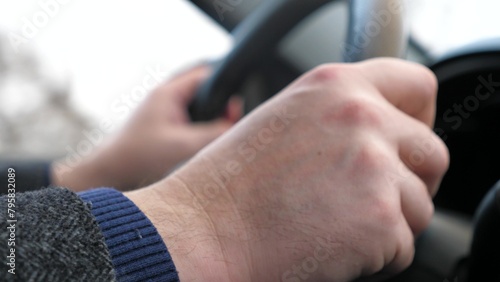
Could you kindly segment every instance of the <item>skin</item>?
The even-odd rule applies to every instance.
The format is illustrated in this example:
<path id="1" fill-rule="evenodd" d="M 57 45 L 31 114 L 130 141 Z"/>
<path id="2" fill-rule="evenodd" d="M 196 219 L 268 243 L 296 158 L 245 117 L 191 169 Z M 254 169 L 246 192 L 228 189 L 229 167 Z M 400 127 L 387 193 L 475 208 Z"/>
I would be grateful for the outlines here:
<path id="1" fill-rule="evenodd" d="M 163 180 L 146 188 L 126 194 L 153 222 L 169 249 L 182 281 L 350 281 L 357 279 L 376 281 L 403 271 L 412 261 L 414 254 L 414 238 L 428 226 L 433 213 L 432 199 L 448 166 L 449 158 L 445 145 L 431 130 L 434 119 L 437 82 L 432 73 L 422 66 L 397 60 L 379 59 L 351 65 L 326 65 L 312 70 L 245 118 L 221 137 L 206 147 L 181 168 Z"/>
<path id="2" fill-rule="evenodd" d="M 231 101 L 223 118 L 209 123 L 190 123 L 187 108 L 194 96 L 195 91 L 210 73 L 210 68 L 200 66 L 178 75 L 152 92 L 141 105 L 122 131 L 70 170 L 58 170 L 58 161 L 52 165 L 52 181 L 54 185 L 71 188 L 75 192 L 97 187 L 114 187 L 122 191 L 135 189 L 146 186 L 163 178 L 180 163 L 192 157 L 195 153 L 218 137 L 236 123 L 241 115 L 241 103 L 235 99 Z"/>

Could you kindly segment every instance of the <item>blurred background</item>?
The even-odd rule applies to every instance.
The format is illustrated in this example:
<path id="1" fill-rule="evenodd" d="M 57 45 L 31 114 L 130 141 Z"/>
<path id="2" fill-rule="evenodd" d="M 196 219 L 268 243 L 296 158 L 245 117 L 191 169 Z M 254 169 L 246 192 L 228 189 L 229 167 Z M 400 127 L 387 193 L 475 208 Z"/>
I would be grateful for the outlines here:
<path id="1" fill-rule="evenodd" d="M 105 120 L 110 120 L 117 131 L 142 98 L 130 95 L 142 82 L 146 76 L 156 77 L 158 82 L 169 77 L 191 65 L 221 57 L 230 50 L 232 43 L 230 34 L 188 1 L 182 0 L 145 0 L 141 1 L 119 0 L 98 1 L 94 0 L 26 0 L 20 1 L 0 0 L 0 157 L 49 159 L 63 156 L 77 143 L 84 138 L 83 131 L 98 127 Z M 420 0 L 410 2 L 408 16 L 411 20 L 411 28 L 414 39 L 424 55 L 434 59 L 455 48 L 480 39 L 500 36 L 500 31 L 497 12 L 500 8 L 500 2 L 492 0 Z M 324 50 L 331 50 L 331 62 L 340 56 L 339 44 L 344 40 L 341 30 L 347 20 L 347 8 L 338 6 L 322 17 L 322 21 L 331 22 L 331 29 L 322 29 L 316 37 L 324 41 L 320 44 L 314 43 L 312 29 L 306 29 L 287 41 L 282 51 L 290 57 L 296 57 L 299 63 L 307 44 L 315 44 Z M 307 70 L 322 60 L 309 59 L 307 64 L 303 64 L 302 69 Z M 113 108 L 118 105 L 126 105 L 129 111 L 117 113 Z M 266 0 L 242 0 L 251 3 L 253 7 Z M 410 59 L 423 60 L 410 54 Z"/>

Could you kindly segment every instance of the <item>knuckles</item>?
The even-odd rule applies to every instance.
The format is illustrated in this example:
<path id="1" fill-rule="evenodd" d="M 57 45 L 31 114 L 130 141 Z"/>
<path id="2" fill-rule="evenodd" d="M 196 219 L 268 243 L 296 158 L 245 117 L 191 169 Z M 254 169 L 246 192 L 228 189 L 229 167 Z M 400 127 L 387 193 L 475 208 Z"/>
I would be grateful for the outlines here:
<path id="1" fill-rule="evenodd" d="M 314 82 L 322 83 L 326 83 L 334 81 L 338 81 L 342 77 L 349 71 L 353 69 L 351 66 L 344 64 L 324 64 L 315 68 L 309 72 L 306 76 L 306 80 Z"/>
<path id="2" fill-rule="evenodd" d="M 385 118 L 386 113 L 374 97 L 357 95 L 350 96 L 343 101 L 339 103 L 338 107 L 332 113 L 328 113 L 324 116 L 328 121 L 349 126 L 369 128 L 381 128 L 383 124 L 387 121 Z"/>
<path id="3" fill-rule="evenodd" d="M 388 168 L 400 162 L 397 152 L 391 151 L 391 144 L 382 134 L 397 115 L 387 104 L 379 93 L 375 93 L 375 89 L 361 84 L 347 87 L 345 80 L 356 82 L 352 78 L 358 75 L 356 67 L 339 64 L 321 65 L 310 72 L 298 83 L 307 88 L 322 91 L 296 91 L 294 97 L 299 97 L 299 102 L 314 106 L 313 118 L 319 118 L 322 125 L 337 127 L 342 127 L 349 143 L 346 149 L 351 151 L 349 155 L 349 167 L 345 176 L 351 180 L 365 186 L 361 192 L 370 194 L 364 196 L 364 200 L 360 205 L 359 209 L 363 211 L 363 217 L 359 222 L 364 224 L 367 235 L 389 242 L 395 242 L 404 253 L 395 252 L 402 258 L 404 268 L 411 263 L 413 249 L 413 235 L 410 231 L 416 234 L 422 232 L 429 224 L 435 209 L 429 198 L 429 205 L 422 208 L 419 223 L 410 230 L 404 218 L 400 196 L 397 192 L 398 187 L 385 177 Z M 416 80 L 424 86 L 422 93 L 424 99 L 435 100 L 437 85 L 437 80 L 433 73 L 422 66 L 422 71 L 418 72 Z M 440 142 L 437 147 L 436 173 L 443 174 L 447 170 L 449 163 L 448 151 L 444 143 Z M 380 255 L 380 244 L 372 244 L 366 251 L 367 257 L 376 257 Z M 379 271 L 384 265 L 374 264 L 370 270 L 374 273 Z M 422 181 L 420 189 L 428 189 Z M 333 90 L 331 84 L 340 86 Z M 409 229 L 403 233 L 401 229 Z"/>
<path id="4" fill-rule="evenodd" d="M 382 231 L 384 236 L 394 236 L 394 230 L 398 228 L 401 223 L 401 211 L 400 206 L 398 201 L 394 200 L 395 198 L 389 199 L 385 197 L 375 197 L 372 199 L 372 203 L 370 207 L 370 215 L 371 220 L 377 224 Z"/>
<path id="5" fill-rule="evenodd" d="M 358 175 L 360 170 L 362 171 L 370 177 L 376 177 L 390 166 L 393 161 L 389 155 L 388 150 L 384 148 L 381 142 L 379 143 L 375 141 L 377 137 L 372 136 L 368 133 L 360 133 L 356 136 L 353 136 L 350 141 L 353 148 L 352 160 L 351 161 L 351 166 L 353 170 L 353 176 Z"/>
<path id="6" fill-rule="evenodd" d="M 326 64 L 315 68 L 306 75 L 302 83 L 319 91 L 302 91 L 301 101 L 309 101 L 314 100 L 313 105 L 318 109 L 321 114 L 321 121 L 329 125 L 343 124 L 349 126 L 373 127 L 378 128 L 386 121 L 386 112 L 383 108 L 383 98 L 372 88 L 368 87 L 363 83 L 364 79 L 357 72 L 356 67 L 344 64 Z M 355 79 L 358 75 L 360 79 Z"/>

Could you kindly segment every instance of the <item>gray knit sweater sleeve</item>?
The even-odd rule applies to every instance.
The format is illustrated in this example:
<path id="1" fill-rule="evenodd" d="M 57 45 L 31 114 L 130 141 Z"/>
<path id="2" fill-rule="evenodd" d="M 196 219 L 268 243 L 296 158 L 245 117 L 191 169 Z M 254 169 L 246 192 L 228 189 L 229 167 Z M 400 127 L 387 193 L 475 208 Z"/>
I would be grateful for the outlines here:
<path id="1" fill-rule="evenodd" d="M 113 266 L 102 234 L 88 206 L 74 193 L 68 190 L 59 188 L 50 188 L 39 191 L 16 194 L 14 209 L 17 222 L 8 222 L 7 210 L 8 198 L 4 196 L 0 197 L 0 233 L 2 237 L 0 241 L 0 252 L 4 262 L 0 267 L 0 281 L 115 281 Z M 12 256 L 12 249 L 15 249 L 15 275 L 9 272 L 10 268 L 8 255 Z M 15 246 L 8 244 L 13 225 L 15 229 Z"/>

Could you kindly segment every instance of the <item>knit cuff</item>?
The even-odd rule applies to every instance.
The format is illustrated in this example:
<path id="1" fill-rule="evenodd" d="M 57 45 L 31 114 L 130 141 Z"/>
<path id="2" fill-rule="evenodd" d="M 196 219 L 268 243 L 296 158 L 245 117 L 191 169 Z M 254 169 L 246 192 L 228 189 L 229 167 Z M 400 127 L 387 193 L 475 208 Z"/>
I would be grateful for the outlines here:
<path id="1" fill-rule="evenodd" d="M 103 234 L 112 259 L 118 281 L 156 281 L 169 282 L 180 281 L 174 264 L 165 244 L 150 220 L 144 215 L 136 205 L 121 193 L 112 189 L 103 188 L 84 192 L 78 194 L 90 206 L 92 213 L 95 217 Z"/>

